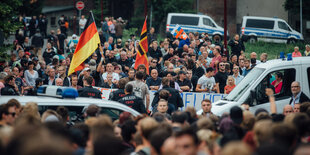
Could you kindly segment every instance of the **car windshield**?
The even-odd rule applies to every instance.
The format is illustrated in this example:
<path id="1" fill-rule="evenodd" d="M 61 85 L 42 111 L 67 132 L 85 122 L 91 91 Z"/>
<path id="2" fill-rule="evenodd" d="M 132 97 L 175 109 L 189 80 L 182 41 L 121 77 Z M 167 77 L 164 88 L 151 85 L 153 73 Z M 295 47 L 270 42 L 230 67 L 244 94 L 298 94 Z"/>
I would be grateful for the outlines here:
<path id="1" fill-rule="evenodd" d="M 248 89 L 259 76 L 263 73 L 265 69 L 261 68 L 258 68 L 256 67 L 252 69 L 246 76 L 229 94 L 229 95 L 224 98 L 224 100 L 233 101 L 237 101 Z"/>

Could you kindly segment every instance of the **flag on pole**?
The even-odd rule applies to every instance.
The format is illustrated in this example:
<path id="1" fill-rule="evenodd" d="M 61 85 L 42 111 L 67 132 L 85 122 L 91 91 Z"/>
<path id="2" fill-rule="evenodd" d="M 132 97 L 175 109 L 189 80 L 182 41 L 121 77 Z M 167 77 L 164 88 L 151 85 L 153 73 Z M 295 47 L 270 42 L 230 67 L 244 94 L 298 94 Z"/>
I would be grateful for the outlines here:
<path id="1" fill-rule="evenodd" d="M 181 27 L 177 24 L 175 28 L 174 28 L 172 32 L 171 30 L 171 34 L 176 38 L 180 38 L 179 37 L 184 40 L 186 40 L 188 36 L 187 35 Z"/>
<path id="2" fill-rule="evenodd" d="M 144 64 L 147 70 L 147 74 L 149 74 L 149 67 L 147 55 L 148 49 L 147 31 L 147 27 L 146 20 L 147 22 L 147 17 L 146 16 L 144 23 L 141 34 L 139 43 L 138 50 L 136 57 L 135 65 L 134 68 L 137 69 L 137 68 L 140 64 Z"/>
<path id="3" fill-rule="evenodd" d="M 83 69 L 84 67 L 83 62 L 98 48 L 98 44 L 100 44 L 100 39 L 98 34 L 97 29 L 94 18 L 92 12 L 90 12 L 90 14 L 89 19 L 88 19 L 83 32 L 80 37 L 72 59 L 70 65 L 68 73 L 68 76 L 75 72 Z"/>

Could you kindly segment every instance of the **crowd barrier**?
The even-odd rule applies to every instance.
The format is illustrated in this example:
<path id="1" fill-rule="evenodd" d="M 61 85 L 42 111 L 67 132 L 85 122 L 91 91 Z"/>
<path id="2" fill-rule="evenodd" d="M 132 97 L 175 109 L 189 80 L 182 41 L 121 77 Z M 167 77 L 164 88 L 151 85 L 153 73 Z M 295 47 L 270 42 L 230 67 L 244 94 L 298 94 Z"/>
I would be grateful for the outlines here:
<path id="1" fill-rule="evenodd" d="M 184 106 L 181 110 L 182 110 L 189 106 L 194 107 L 197 111 L 201 109 L 201 101 L 205 99 L 207 99 L 211 100 L 212 103 L 221 99 L 227 95 L 225 94 L 207 93 L 189 92 L 184 92 L 180 94 L 183 100 Z M 109 98 L 109 94 L 113 91 L 118 90 L 116 89 L 111 89 L 96 87 L 94 87 L 102 92 L 102 99 L 104 99 L 108 100 Z M 154 95 L 156 91 L 150 91 L 150 107 L 152 102 L 153 101 Z M 151 107 L 148 108 L 151 109 Z"/>

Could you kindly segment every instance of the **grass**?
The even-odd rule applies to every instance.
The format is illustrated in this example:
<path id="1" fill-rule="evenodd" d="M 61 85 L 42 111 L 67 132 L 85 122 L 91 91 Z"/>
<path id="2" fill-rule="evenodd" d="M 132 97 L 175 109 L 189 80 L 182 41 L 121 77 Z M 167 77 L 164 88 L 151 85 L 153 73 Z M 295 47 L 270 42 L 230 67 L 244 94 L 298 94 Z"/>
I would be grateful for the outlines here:
<path id="1" fill-rule="evenodd" d="M 305 44 L 301 43 L 293 44 L 287 44 L 271 43 L 259 42 L 252 44 L 247 42 L 247 43 L 244 44 L 246 49 L 246 55 L 248 58 L 251 52 L 256 52 L 259 60 L 260 53 L 267 53 L 268 55 L 268 59 L 275 59 L 279 57 L 281 51 L 282 53 L 282 51 L 286 54 L 291 53 L 294 51 L 294 47 L 297 46 L 299 47 L 301 53 L 304 54 L 305 48 Z"/>

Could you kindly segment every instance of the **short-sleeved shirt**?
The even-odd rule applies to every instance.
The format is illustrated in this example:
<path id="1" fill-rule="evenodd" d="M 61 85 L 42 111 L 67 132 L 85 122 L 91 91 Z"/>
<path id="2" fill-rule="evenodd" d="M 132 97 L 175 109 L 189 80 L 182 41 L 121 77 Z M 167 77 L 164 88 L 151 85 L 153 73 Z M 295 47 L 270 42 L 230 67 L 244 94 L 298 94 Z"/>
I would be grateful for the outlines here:
<path id="1" fill-rule="evenodd" d="M 152 77 L 150 77 L 146 80 L 146 85 L 147 83 L 148 87 L 153 86 L 160 86 L 161 84 L 161 80 L 162 82 L 161 78 L 158 77 L 155 81 Z"/>
<path id="2" fill-rule="evenodd" d="M 147 84 L 144 83 L 144 82 L 137 80 L 129 82 L 128 83 L 133 85 L 133 91 L 136 96 L 142 98 L 144 102 L 146 99 L 146 95 L 150 94 L 149 93 L 149 89 L 147 85 Z"/>
<path id="3" fill-rule="evenodd" d="M 113 72 L 112 75 L 112 81 L 117 80 L 115 81 L 119 81 L 120 77 L 119 78 L 119 74 Z M 107 78 L 107 74 L 109 73 L 106 72 L 102 74 L 102 77 L 105 81 Z"/>
<path id="4" fill-rule="evenodd" d="M 220 83 L 219 84 L 220 93 L 224 93 L 224 88 L 226 85 L 228 74 L 225 72 L 221 72 L 219 71 L 215 76 L 216 83 Z"/>
<path id="5" fill-rule="evenodd" d="M 201 89 L 209 88 L 208 89 L 210 93 L 211 91 L 216 84 L 215 79 L 216 78 L 212 77 L 209 78 L 205 76 L 201 76 L 203 77 L 200 77 L 197 84 L 199 84 L 201 87 Z"/>

